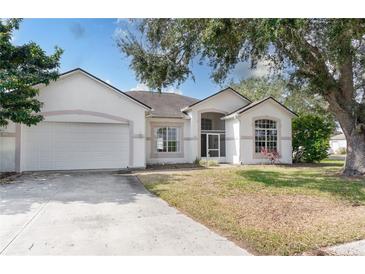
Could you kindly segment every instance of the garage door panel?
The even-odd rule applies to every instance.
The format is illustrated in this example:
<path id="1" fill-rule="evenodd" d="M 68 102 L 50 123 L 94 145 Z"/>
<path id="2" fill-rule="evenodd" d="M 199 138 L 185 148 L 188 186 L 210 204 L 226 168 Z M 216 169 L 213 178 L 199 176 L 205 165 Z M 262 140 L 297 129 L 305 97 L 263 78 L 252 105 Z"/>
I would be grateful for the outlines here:
<path id="1" fill-rule="evenodd" d="M 129 129 L 127 125 L 117 124 L 74 123 L 42 122 L 36 126 L 29 128 L 25 128 L 23 132 L 22 142 L 23 170 L 56 170 L 79 169 L 118 168 L 124 168 L 128 166 L 129 160 Z"/>

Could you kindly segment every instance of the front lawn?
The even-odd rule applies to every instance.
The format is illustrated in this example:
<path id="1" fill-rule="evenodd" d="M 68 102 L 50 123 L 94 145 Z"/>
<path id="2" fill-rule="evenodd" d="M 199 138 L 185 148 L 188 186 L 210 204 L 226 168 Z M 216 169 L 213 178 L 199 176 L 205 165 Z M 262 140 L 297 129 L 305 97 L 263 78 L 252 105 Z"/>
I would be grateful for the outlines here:
<path id="1" fill-rule="evenodd" d="M 316 250 L 321 247 L 365 238 L 365 178 L 357 178 L 347 179 L 340 176 L 339 171 L 343 162 L 332 160 L 317 165 L 287 166 L 248 166 L 199 170 L 143 173 L 137 175 L 149 190 L 183 212 L 221 234 L 229 238 L 255 254 L 291 255 Z"/>

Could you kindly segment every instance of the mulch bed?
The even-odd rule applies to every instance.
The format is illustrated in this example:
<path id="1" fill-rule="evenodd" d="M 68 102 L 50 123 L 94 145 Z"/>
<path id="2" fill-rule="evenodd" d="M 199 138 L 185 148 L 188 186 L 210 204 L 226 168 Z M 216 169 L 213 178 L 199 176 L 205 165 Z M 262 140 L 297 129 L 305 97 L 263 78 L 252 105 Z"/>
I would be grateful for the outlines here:
<path id="1" fill-rule="evenodd" d="M 17 174 L 14 172 L 3 172 L 1 173 L 0 174 L 0 179 L 7 178 L 8 177 Z"/>
<path id="2" fill-rule="evenodd" d="M 20 176 L 20 173 L 12 172 L 3 172 L 1 173 L 0 174 L 0 184 L 3 183 L 8 183 L 8 182 L 13 180 L 17 177 Z"/>

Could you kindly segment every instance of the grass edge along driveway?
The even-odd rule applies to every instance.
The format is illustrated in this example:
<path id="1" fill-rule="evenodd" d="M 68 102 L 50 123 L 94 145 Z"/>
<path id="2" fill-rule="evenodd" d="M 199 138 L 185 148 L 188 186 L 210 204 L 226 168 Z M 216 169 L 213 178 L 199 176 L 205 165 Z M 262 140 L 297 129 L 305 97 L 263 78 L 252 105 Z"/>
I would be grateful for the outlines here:
<path id="1" fill-rule="evenodd" d="M 292 255 L 315 250 L 327 246 L 365 238 L 365 178 L 345 178 L 340 176 L 342 161 L 328 161 L 324 163 L 314 165 L 288 166 L 246 166 L 183 171 L 140 173 L 138 176 L 147 189 L 172 205 L 201 223 L 234 241 L 239 245 L 258 255 Z"/>

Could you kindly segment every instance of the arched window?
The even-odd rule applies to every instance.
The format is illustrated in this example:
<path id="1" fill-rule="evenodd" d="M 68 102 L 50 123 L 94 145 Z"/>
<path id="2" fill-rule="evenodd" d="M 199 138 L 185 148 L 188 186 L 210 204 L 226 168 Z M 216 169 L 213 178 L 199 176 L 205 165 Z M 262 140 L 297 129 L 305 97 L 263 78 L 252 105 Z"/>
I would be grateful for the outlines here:
<path id="1" fill-rule="evenodd" d="M 201 121 L 201 129 L 204 130 L 211 130 L 213 129 L 212 124 L 212 119 L 204 118 L 202 118 Z"/>
<path id="2" fill-rule="evenodd" d="M 277 144 L 277 122 L 272 120 L 266 119 L 255 120 L 255 153 L 260 153 L 265 149 L 270 152 L 277 152 L 278 147 Z"/>

